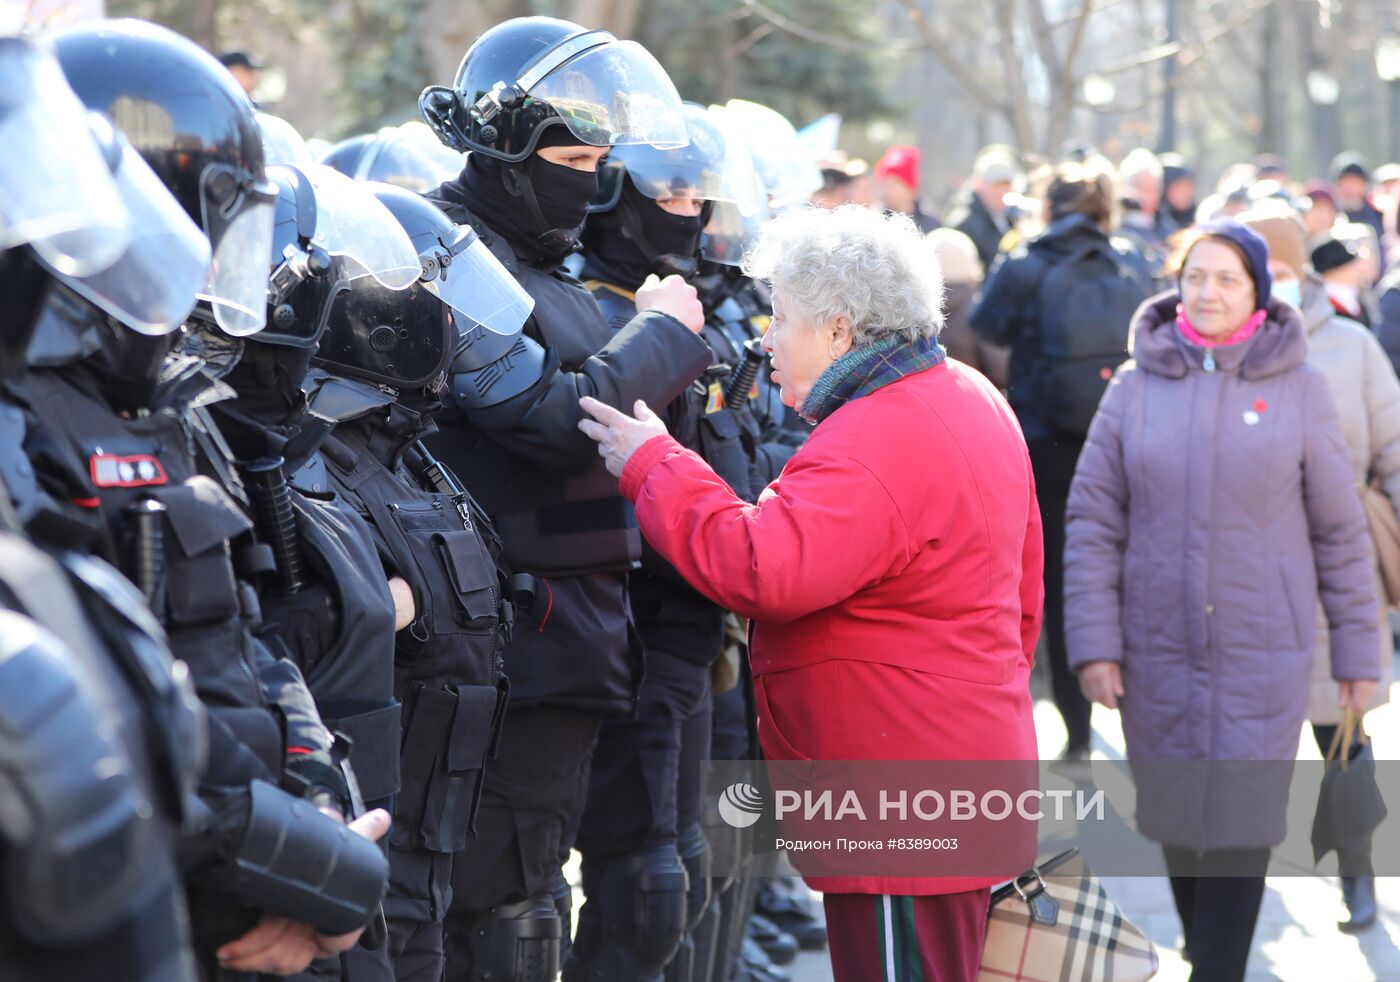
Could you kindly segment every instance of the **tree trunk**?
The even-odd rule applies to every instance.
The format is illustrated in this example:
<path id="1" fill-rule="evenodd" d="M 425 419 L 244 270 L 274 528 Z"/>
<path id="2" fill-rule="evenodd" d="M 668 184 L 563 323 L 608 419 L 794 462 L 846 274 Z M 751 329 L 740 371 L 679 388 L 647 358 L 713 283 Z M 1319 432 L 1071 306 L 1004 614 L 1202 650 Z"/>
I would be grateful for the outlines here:
<path id="1" fill-rule="evenodd" d="M 1158 152 L 1175 150 L 1177 143 L 1177 102 L 1176 81 L 1179 67 L 1177 56 L 1173 55 L 1164 59 L 1162 72 L 1163 94 L 1161 113 L 1161 124 L 1158 141 Z M 1166 0 L 1165 21 L 1167 43 L 1180 42 L 1179 7 L 1179 0 Z"/>
<path id="2" fill-rule="evenodd" d="M 220 0 L 192 0 L 187 9 L 189 17 L 188 35 L 205 49 L 216 54 L 221 50 L 218 28 L 218 19 Z"/>
<path id="3" fill-rule="evenodd" d="M 1260 104 L 1260 127 L 1255 149 L 1261 153 L 1281 153 L 1284 149 L 1281 138 L 1280 116 L 1276 83 L 1277 69 L 1273 55 L 1278 49 L 1280 36 L 1278 7 L 1276 3 L 1263 12 L 1261 23 L 1261 45 L 1258 63 L 1258 80 Z"/>
<path id="4" fill-rule="evenodd" d="M 1301 70 L 1298 75 L 1309 109 L 1314 150 L 1313 172 L 1324 176 L 1332 159 L 1340 149 L 1340 129 L 1336 104 L 1326 105 L 1315 103 L 1306 89 L 1308 73 L 1318 70 L 1332 72 L 1331 60 L 1328 56 L 1328 40 L 1317 21 L 1317 9 L 1309 5 L 1300 5 L 1296 8 Z"/>
<path id="5" fill-rule="evenodd" d="M 566 18 L 590 29 L 606 29 L 621 38 L 631 37 L 635 31 L 639 7 L 639 0 L 571 0 Z"/>

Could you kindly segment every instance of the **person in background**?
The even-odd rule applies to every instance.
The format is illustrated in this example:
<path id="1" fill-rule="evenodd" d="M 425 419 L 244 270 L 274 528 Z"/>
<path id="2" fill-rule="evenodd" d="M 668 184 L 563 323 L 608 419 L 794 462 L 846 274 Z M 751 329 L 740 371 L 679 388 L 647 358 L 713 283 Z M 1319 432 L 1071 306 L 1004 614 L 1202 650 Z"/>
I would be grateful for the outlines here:
<path id="1" fill-rule="evenodd" d="M 1377 243 L 1384 242 L 1385 231 L 1382 214 L 1370 199 L 1371 179 L 1369 168 L 1363 157 L 1356 153 L 1344 152 L 1337 155 L 1332 162 L 1330 172 L 1337 204 L 1350 221 L 1367 225 L 1374 231 Z"/>
<path id="2" fill-rule="evenodd" d="M 849 162 L 845 154 L 839 152 L 815 163 L 822 169 L 822 188 L 812 193 L 812 206 L 830 208 L 842 206 L 851 201 L 851 180 L 853 176 L 848 169 Z"/>
<path id="3" fill-rule="evenodd" d="M 1158 159 L 1162 167 L 1163 176 L 1161 212 L 1177 229 L 1186 228 L 1194 223 L 1197 204 L 1195 174 L 1179 153 L 1169 152 L 1160 155 Z"/>
<path id="4" fill-rule="evenodd" d="M 848 195 L 848 202 L 867 209 L 878 210 L 879 205 L 873 181 L 872 170 L 868 162 L 859 158 L 851 158 L 845 167 L 851 178 Z"/>
<path id="5" fill-rule="evenodd" d="M 1012 228 L 1006 212 L 1006 200 L 1020 171 L 1016 159 L 1009 147 L 994 145 L 983 149 L 976 158 L 971 182 L 960 191 L 948 220 L 949 225 L 966 235 L 976 246 L 978 257 L 983 268 L 990 268 L 998 253 L 1002 240 Z"/>
<path id="6" fill-rule="evenodd" d="M 1295 213 L 1285 207 L 1266 207 L 1245 213 L 1240 219 L 1268 242 L 1275 295 L 1301 310 L 1309 348 L 1308 361 L 1325 374 L 1338 414 L 1356 487 L 1375 477 L 1393 508 L 1400 509 L 1400 382 L 1376 337 L 1357 323 L 1334 312 L 1320 277 L 1306 269 L 1303 228 Z M 1326 754 L 1341 719 L 1330 671 L 1328 632 L 1320 619 L 1306 712 L 1321 753 Z M 1339 858 L 1343 895 L 1350 917 L 1339 925 L 1345 931 L 1361 930 L 1374 922 L 1377 913 L 1369 837 L 1364 845 Z M 1388 604 L 1377 598 L 1379 679 L 1367 709 L 1388 703 L 1395 649 L 1388 621 Z M 1348 751 L 1350 758 L 1361 752 L 1361 745 L 1355 741 Z"/>
<path id="7" fill-rule="evenodd" d="M 1381 344 L 1391 361 L 1392 366 L 1400 373 L 1400 264 L 1396 264 L 1382 280 L 1377 289 L 1377 303 L 1378 319 L 1374 328 L 1377 339 Z"/>
<path id="8" fill-rule="evenodd" d="M 848 202 L 850 180 L 842 169 L 822 167 L 823 187 L 812 194 L 811 202 L 814 207 L 832 209 Z"/>
<path id="9" fill-rule="evenodd" d="M 1272 153 L 1262 153 L 1255 158 L 1255 169 L 1257 180 L 1262 181 L 1271 180 L 1285 185 L 1289 183 L 1290 178 L 1286 161 L 1282 156 Z"/>
<path id="10" fill-rule="evenodd" d="M 909 216 L 920 231 L 926 233 L 939 227 L 943 223 L 922 211 L 919 201 L 921 152 L 916 146 L 897 145 L 889 147 L 874 168 L 880 198 L 887 212 L 893 214 L 903 214 Z"/>
<path id="11" fill-rule="evenodd" d="M 961 231 L 943 227 L 927 234 L 927 238 L 935 251 L 943 274 L 945 286 L 945 324 L 939 338 L 948 355 L 980 371 L 1000 389 L 1006 387 L 1006 371 L 1009 354 L 1005 348 L 991 346 L 982 342 L 972 330 L 969 320 L 983 281 L 984 269 L 973 240 Z"/>
<path id="12" fill-rule="evenodd" d="M 1400 163 L 1390 162 L 1377 167 L 1372 176 L 1376 198 L 1383 197 L 1390 201 L 1396 200 L 1400 195 Z"/>
<path id="13" fill-rule="evenodd" d="M 1099 375 L 1105 366 L 1088 366 L 1088 373 L 1070 371 L 1071 361 L 1050 350 L 1064 345 L 1046 343 L 1050 330 L 1063 342 L 1068 324 L 1083 325 L 1089 315 L 1098 320 L 1104 311 L 1070 307 L 1066 290 L 1043 290 L 1046 280 L 1076 256 L 1094 263 L 1093 279 L 1072 269 L 1056 277 L 1063 283 L 1072 277 L 1098 285 L 1119 281 L 1131 244 L 1108 237 L 1116 219 L 1117 196 L 1110 164 L 1100 156 L 1083 163 L 1061 164 L 1045 192 L 1050 224 L 1043 234 L 997 260 L 969 322 L 982 342 L 1009 347 L 1008 396 L 1026 437 L 1033 466 L 1045 543 L 1045 641 L 1049 651 L 1053 696 L 1068 733 L 1061 759 L 1082 760 L 1090 754 L 1090 707 L 1065 659 L 1062 568 L 1065 504 L 1089 421 L 1069 425 L 1050 405 L 1057 392 L 1083 391 L 1079 404 L 1096 405 L 1108 374 Z M 1132 312 L 1149 292 L 1145 264 L 1134 254 L 1142 281 L 1140 290 L 1125 303 L 1121 318 L 1122 353 L 1111 362 L 1115 365 L 1126 356 L 1126 340 Z M 1073 379 L 1069 384 L 1046 385 L 1051 376 Z M 1057 305 L 1042 302 L 1044 295 L 1056 293 Z M 1115 257 L 1113 268 L 1099 262 L 1099 258 Z"/>
<path id="14" fill-rule="evenodd" d="M 1310 181 L 1304 187 L 1304 195 L 1310 204 L 1309 208 L 1302 213 L 1309 248 L 1314 247 L 1330 234 L 1332 227 L 1336 224 L 1340 211 L 1336 197 L 1326 183 L 1321 181 Z"/>
<path id="15" fill-rule="evenodd" d="M 230 50 L 219 54 L 218 59 L 229 71 L 251 100 L 254 92 L 260 83 L 263 64 L 244 51 L 238 50 Z"/>
<path id="16" fill-rule="evenodd" d="M 1327 614 L 1333 699 L 1364 712 L 1378 677 L 1377 597 L 1368 529 L 1326 376 L 1306 361 L 1309 346 L 1298 310 L 1272 296 L 1268 246 L 1252 229 L 1225 219 L 1185 232 L 1169 265 L 1179 287 L 1142 305 L 1134 323 L 1132 358 L 1113 377 L 1089 432 L 1069 496 L 1065 558 L 1065 619 L 1070 661 L 1088 698 L 1120 713 L 1136 784 L 1139 831 L 1162 845 L 1194 980 L 1243 980 L 1272 850 L 1284 837 L 1289 778 L 1297 754 L 1314 654 L 1316 597 Z M 1208 761 L 1258 761 L 1251 769 L 1206 766 Z"/>
<path id="17" fill-rule="evenodd" d="M 1369 284 L 1369 271 L 1356 240 L 1335 233 L 1325 238 L 1312 249 L 1310 257 L 1313 268 L 1322 279 L 1327 298 L 1335 312 L 1368 327 L 1372 321 L 1362 294 Z"/>
<path id="18" fill-rule="evenodd" d="M 1120 187 L 1122 191 L 1123 212 L 1119 232 L 1131 239 L 1156 273 L 1165 259 L 1167 235 L 1176 228 L 1161 212 L 1164 171 L 1156 155 L 1146 148 L 1138 148 L 1126 154 L 1119 168 Z"/>

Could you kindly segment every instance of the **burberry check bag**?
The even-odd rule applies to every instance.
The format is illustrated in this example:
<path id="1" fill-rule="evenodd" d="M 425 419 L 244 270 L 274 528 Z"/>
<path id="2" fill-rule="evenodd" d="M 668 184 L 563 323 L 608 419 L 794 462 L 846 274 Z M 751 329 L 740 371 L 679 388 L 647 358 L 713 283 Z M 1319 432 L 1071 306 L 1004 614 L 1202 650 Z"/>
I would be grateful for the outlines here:
<path id="1" fill-rule="evenodd" d="M 1077 849 L 1070 849 L 1038 864 L 992 893 L 985 949 L 978 978 L 980 982 L 1139 982 L 1153 978 L 1160 962 L 1153 944 L 1126 918 L 1089 871 Z"/>

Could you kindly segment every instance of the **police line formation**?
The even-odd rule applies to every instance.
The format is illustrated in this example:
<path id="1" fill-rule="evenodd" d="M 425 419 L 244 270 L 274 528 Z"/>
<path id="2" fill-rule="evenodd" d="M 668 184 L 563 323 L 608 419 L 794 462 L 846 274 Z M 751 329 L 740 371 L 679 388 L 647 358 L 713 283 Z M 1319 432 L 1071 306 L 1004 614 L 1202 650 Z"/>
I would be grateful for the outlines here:
<path id="1" fill-rule="evenodd" d="M 742 249 L 789 178 L 754 167 L 744 130 L 781 118 L 759 106 L 709 109 L 682 103 L 666 73 L 640 45 L 556 19 L 530 18 L 499 24 L 473 43 L 452 85 L 424 90 L 421 115 L 463 170 L 426 183 L 418 171 L 443 150 L 357 138 L 318 164 L 286 123 L 259 115 L 222 65 L 188 40 L 144 21 L 95 21 L 34 40 L 0 37 L 0 378 L 0 864 L 0 976 L 7 980 L 186 980 L 296 974 L 352 980 L 712 980 L 783 977 L 770 962 L 825 937 L 801 899 L 767 885 L 764 906 L 788 931 L 754 916 L 757 881 L 710 876 L 707 839 L 737 831 L 701 826 L 699 762 L 755 753 L 741 627 L 646 549 L 630 510 L 579 423 L 579 397 L 666 407 L 669 429 L 751 499 L 804 439 L 761 371 L 766 294 L 738 268 Z M 586 904 L 575 914 L 560 864 L 579 849 Z M 583 247 L 579 279 L 560 262 Z"/>

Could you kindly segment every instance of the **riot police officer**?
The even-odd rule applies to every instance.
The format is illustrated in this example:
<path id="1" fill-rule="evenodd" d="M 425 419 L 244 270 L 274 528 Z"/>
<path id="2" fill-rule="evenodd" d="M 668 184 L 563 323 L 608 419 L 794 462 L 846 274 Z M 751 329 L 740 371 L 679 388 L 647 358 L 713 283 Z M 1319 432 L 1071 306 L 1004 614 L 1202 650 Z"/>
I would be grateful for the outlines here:
<path id="1" fill-rule="evenodd" d="M 711 360 L 707 346 L 695 336 L 704 319 L 692 290 L 677 278 L 646 286 L 638 293 L 635 318 L 614 331 L 587 291 L 560 264 L 575 247 L 589 201 L 597 194 L 597 164 L 611 146 L 635 143 L 681 146 L 687 142 L 679 99 L 662 68 L 638 45 L 558 19 L 522 18 L 499 25 L 480 36 L 466 53 L 452 87 L 429 87 L 419 101 L 425 119 L 449 148 L 471 152 L 461 176 L 429 194 L 454 220 L 470 224 L 536 303 L 525 331 L 544 359 L 505 357 L 458 372 L 453 383 L 455 408 L 429 445 L 466 479 L 501 531 L 509 566 L 539 577 L 538 600 L 504 656 L 513 687 L 498 761 L 486 778 L 477 838 L 457 857 L 447 963 L 452 978 L 549 978 L 557 971 L 559 939 L 567 939 L 568 888 L 559 875 L 584 803 L 590 755 L 604 716 L 633 714 L 642 665 L 626 593 L 626 576 L 641 557 L 635 517 L 577 427 L 583 394 L 620 406 L 668 403 L 702 373 Z M 617 888 L 649 896 L 655 882 L 685 877 L 674 857 L 662 870 L 635 863 Z"/>
<path id="2" fill-rule="evenodd" d="M 472 835 L 484 774 L 498 735 L 508 690 L 501 663 L 511 618 L 507 581 L 498 568 L 499 542 L 488 520 L 452 473 L 428 453 L 421 439 L 432 431 L 453 361 L 474 347 L 514 350 L 531 303 L 468 227 L 457 225 L 419 195 L 387 185 L 367 184 L 414 242 L 415 283 L 403 292 L 391 291 L 372 277 L 361 277 L 335 299 L 315 361 L 319 371 L 311 408 L 336 424 L 323 446 L 324 476 L 371 527 L 385 574 L 405 580 L 409 599 L 394 650 L 394 690 L 403 707 L 399 796 L 389 846 L 391 885 L 385 908 L 391 941 L 377 978 L 434 981 L 443 973 L 443 920 L 451 901 L 453 856 Z M 369 968 L 362 952 L 350 964 Z M 298 484 L 319 481 L 301 473 Z"/>
<path id="3" fill-rule="evenodd" d="M 206 835 L 190 849 L 192 919 L 205 971 L 215 972 L 215 948 L 232 968 L 300 969 L 311 955 L 343 946 L 316 929 L 351 930 L 367 895 L 383 888 L 383 858 L 371 847 L 367 854 L 296 798 L 343 815 L 349 807 L 346 782 L 331 760 L 331 742 L 294 663 L 273 657 L 254 635 L 261 621 L 256 595 L 247 581 L 269 567 L 269 551 L 253 538 L 242 489 L 220 434 L 200 404 L 219 391 L 205 361 L 185 354 L 170 360 L 172 335 L 155 332 L 179 321 L 184 311 L 163 309 L 154 323 L 133 318 L 122 289 L 142 300 L 153 276 L 94 280 L 60 276 L 48 293 L 29 357 L 31 370 L 8 390 L 29 413 L 27 448 L 50 497 L 77 511 L 93 530 L 92 549 L 127 571 L 166 627 L 173 651 L 189 665 L 219 746 L 204 784 Z M 170 32 L 137 22 L 106 22 L 61 32 L 53 41 L 69 83 L 87 104 L 108 110 L 135 133 L 144 157 L 190 216 L 199 219 L 215 260 L 200 290 L 196 321 L 218 323 L 221 338 L 261 329 L 266 301 L 266 266 L 247 258 L 268 253 L 272 209 L 251 107 L 209 55 Z M 307 869 L 323 861 L 355 881 L 360 903 L 342 903 L 341 883 L 301 883 L 284 868 L 237 880 L 218 873 L 229 854 L 222 832 L 242 828 L 234 854 L 268 834 L 288 849 L 272 855 L 285 863 L 294 853 Z M 313 838 L 285 837 L 295 829 Z"/>
<path id="4" fill-rule="evenodd" d="M 328 728 L 349 738 L 354 775 L 366 806 L 385 804 L 397 788 L 399 713 L 393 694 L 394 600 L 384 576 L 379 576 L 371 531 L 352 509 L 334 499 L 324 481 L 287 487 L 289 476 L 321 468 L 320 443 L 330 431 L 330 421 L 307 412 L 303 381 L 337 297 L 357 278 L 368 277 L 387 290 L 404 289 L 419 278 L 418 253 L 391 214 L 361 185 L 314 163 L 304 168 L 272 167 L 267 171 L 277 190 L 268 308 L 268 327 L 245 340 L 237 362 L 223 379 L 238 394 L 213 405 L 212 412 L 234 456 L 252 504 L 259 537 L 273 548 L 276 568 L 264 579 L 261 606 L 266 628 L 260 637 L 278 654 L 298 664 Z"/>
<path id="5" fill-rule="evenodd" d="M 195 978 L 176 852 L 186 799 L 203 764 L 204 718 L 184 672 L 172 659 L 134 591 L 108 566 L 70 551 L 64 538 L 83 534 L 45 511 L 33 468 L 23 454 L 24 416 L 0 397 L 0 770 L 9 810 L 0 828 L 0 965 L 14 982 L 83 977 L 182 982 Z M 91 136 L 86 112 L 66 84 L 52 56 L 25 40 L 0 37 L 0 125 L 13 145 L 0 170 L 0 384 L 24 372 L 26 350 L 43 299 L 41 263 L 91 278 L 132 271 L 153 241 L 133 226 L 134 214 L 123 197 L 134 185 L 113 180 L 105 158 L 121 151 L 115 140 L 100 148 Z M 208 246 L 197 234 L 188 239 L 197 276 L 208 259 Z M 24 534 L 25 519 L 46 531 L 46 540 L 34 544 Z M 193 304 L 197 279 L 184 282 L 186 309 Z M 191 226 L 166 195 L 174 219 Z"/>
<path id="6" fill-rule="evenodd" d="M 577 844 L 583 855 L 584 904 L 565 979 L 661 979 L 663 966 L 669 979 L 689 980 L 698 955 L 692 933 L 709 905 L 709 861 L 700 819 L 700 765 L 710 752 L 710 672 L 724 644 L 724 612 L 694 590 L 660 557 L 644 546 L 643 567 L 629 578 L 632 607 L 646 652 L 647 670 L 636 718 L 605 722 L 594 758 L 587 804 Z M 747 163 L 747 150 L 727 144 L 726 135 L 700 106 L 686 106 L 689 145 L 664 151 L 646 145 L 615 148 L 604 170 L 603 190 L 583 232 L 583 280 L 615 328 L 629 321 L 636 289 L 651 275 L 695 275 L 702 233 L 717 203 L 737 204 L 742 185 L 734 163 Z M 747 354 L 708 316 L 701 336 L 712 352 L 706 373 L 662 411 L 671 434 L 704 457 L 736 492 L 749 500 L 757 494 L 750 475 L 759 433 L 749 407 L 749 390 L 757 375 L 756 364 L 740 375 Z M 636 923 L 629 872 L 634 867 L 652 871 L 654 896 L 645 923 Z M 685 876 L 657 877 L 655 870 L 684 866 Z M 702 949 L 698 961 L 708 963 L 714 956 Z"/>

